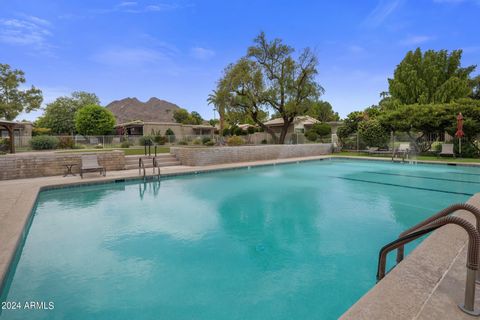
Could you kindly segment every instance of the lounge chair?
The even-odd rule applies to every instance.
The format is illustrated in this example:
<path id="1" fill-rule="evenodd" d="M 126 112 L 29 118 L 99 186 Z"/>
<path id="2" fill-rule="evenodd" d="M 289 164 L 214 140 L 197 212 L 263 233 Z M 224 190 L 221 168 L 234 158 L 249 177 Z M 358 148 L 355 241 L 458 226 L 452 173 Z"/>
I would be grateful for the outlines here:
<path id="1" fill-rule="evenodd" d="M 82 155 L 81 160 L 82 162 L 80 170 L 80 175 L 82 179 L 83 177 L 83 173 L 86 172 L 100 172 L 101 175 L 106 176 L 106 169 L 98 164 L 98 160 L 97 155 Z"/>
<path id="2" fill-rule="evenodd" d="M 439 155 L 437 156 L 451 156 L 455 157 L 454 149 L 454 145 L 452 144 L 443 143 L 442 146 L 441 152 L 437 154 Z"/>

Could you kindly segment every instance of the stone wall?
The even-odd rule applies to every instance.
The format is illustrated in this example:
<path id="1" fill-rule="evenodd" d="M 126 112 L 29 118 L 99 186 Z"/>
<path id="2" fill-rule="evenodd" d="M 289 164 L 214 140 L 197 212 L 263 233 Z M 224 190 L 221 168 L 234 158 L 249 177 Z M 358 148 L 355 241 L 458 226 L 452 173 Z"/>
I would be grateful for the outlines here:
<path id="1" fill-rule="evenodd" d="M 300 145 L 271 145 L 251 146 L 229 147 L 198 148 L 178 147 L 172 147 L 170 150 L 183 165 L 195 166 L 252 161 L 265 160 L 280 159 L 298 157 L 315 156 L 328 154 L 332 152 L 332 144 L 302 144 Z"/>
<path id="2" fill-rule="evenodd" d="M 64 164 L 77 164 L 73 168 L 73 173 L 79 173 L 82 153 L 55 153 L 49 152 L 44 154 L 40 153 L 36 154 L 17 154 L 0 156 L 0 180 L 40 177 L 48 176 L 63 175 L 66 170 Z M 111 170 L 123 170 L 125 167 L 125 157 L 123 151 L 114 151 L 110 152 L 93 152 L 87 154 L 97 154 L 99 163 L 106 168 L 107 172 Z"/>

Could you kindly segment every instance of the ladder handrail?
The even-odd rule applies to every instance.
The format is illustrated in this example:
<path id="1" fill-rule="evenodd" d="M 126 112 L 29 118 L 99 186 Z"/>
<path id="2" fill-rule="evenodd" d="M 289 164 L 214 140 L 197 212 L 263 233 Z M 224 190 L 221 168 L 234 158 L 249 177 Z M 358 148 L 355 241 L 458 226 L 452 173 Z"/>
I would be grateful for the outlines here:
<path id="1" fill-rule="evenodd" d="M 399 234 L 399 238 L 403 237 L 425 226 L 439 218 L 447 216 L 453 213 L 458 210 L 464 210 L 468 211 L 474 215 L 476 219 L 476 228 L 480 233 L 480 210 L 472 205 L 465 203 L 458 203 L 450 206 L 442 210 L 428 218 Z M 398 247 L 396 262 L 399 263 L 403 260 L 404 256 L 404 246 Z"/>
<path id="2" fill-rule="evenodd" d="M 408 243 L 436 229 L 448 224 L 455 224 L 463 228 L 467 233 L 469 238 L 468 242 L 467 261 L 467 275 L 465 291 L 465 300 L 463 305 L 459 305 L 460 309 L 465 312 L 472 315 L 476 315 L 480 314 L 474 307 L 475 297 L 475 280 L 477 271 L 479 268 L 479 257 L 480 235 L 475 227 L 464 219 L 454 216 L 445 216 L 437 219 L 418 230 L 393 241 L 382 248 L 379 253 L 379 259 L 377 271 L 377 280 L 380 281 L 385 275 L 386 262 L 387 254 L 395 249 Z"/>
<path id="3" fill-rule="evenodd" d="M 158 174 L 157 175 L 159 179 L 161 174 L 160 167 L 158 164 L 158 160 L 157 162 L 156 156 L 154 157 L 153 158 L 153 174 L 155 174 L 155 168 L 159 169 L 158 170 Z"/>
<path id="4" fill-rule="evenodd" d="M 143 176 L 145 179 L 146 174 L 145 167 L 143 160 L 140 156 L 139 159 L 139 174 L 141 174 L 141 169 L 143 169 Z"/>

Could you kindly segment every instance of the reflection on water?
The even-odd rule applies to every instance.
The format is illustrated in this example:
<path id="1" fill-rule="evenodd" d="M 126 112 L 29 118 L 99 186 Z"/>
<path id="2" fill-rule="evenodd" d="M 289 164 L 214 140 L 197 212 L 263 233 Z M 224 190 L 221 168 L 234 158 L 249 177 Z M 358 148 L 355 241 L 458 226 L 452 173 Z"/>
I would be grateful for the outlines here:
<path id="1" fill-rule="evenodd" d="M 476 172 L 469 169 L 419 165 L 415 166 L 355 161 L 327 161 L 220 172 L 195 176 L 186 176 L 158 181 L 118 183 L 44 192 L 40 195 L 35 217 L 16 270 L 1 298 L 10 301 L 24 300 L 55 301 L 56 310 L 31 313 L 7 311 L 0 314 L 0 319 L 114 319 L 181 319 L 190 318 L 213 319 L 336 319 L 374 284 L 378 249 L 403 230 L 453 202 L 465 201 L 468 197 L 460 194 L 441 193 L 434 190 L 474 193 L 478 191 L 478 184 L 452 182 L 453 178 L 474 181 Z M 447 179 L 443 180 L 422 179 L 411 175 Z"/>

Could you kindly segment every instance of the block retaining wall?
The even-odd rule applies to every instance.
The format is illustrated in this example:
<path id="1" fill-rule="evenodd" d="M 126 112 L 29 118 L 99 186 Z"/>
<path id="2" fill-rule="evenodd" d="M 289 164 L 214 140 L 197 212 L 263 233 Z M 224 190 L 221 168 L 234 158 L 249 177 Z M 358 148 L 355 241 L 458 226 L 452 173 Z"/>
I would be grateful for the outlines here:
<path id="1" fill-rule="evenodd" d="M 65 164 L 76 164 L 72 170 L 75 173 L 80 173 L 81 155 L 86 153 L 65 154 L 59 153 L 47 153 L 43 154 L 39 153 L 34 155 L 30 154 L 19 154 L 0 156 L 0 180 L 40 177 L 48 176 L 63 175 L 66 170 Z M 114 170 L 121 170 L 125 169 L 125 157 L 123 151 L 114 151 L 110 152 L 90 152 L 87 154 L 97 154 L 99 164 L 105 167 L 107 171 Z"/>
<path id="2" fill-rule="evenodd" d="M 300 145 L 272 145 L 250 146 L 228 147 L 197 148 L 179 147 L 172 147 L 169 152 L 174 154 L 183 165 L 194 166 L 210 165 L 230 163 L 278 159 L 313 156 L 330 154 L 332 151 L 332 144 L 302 144 Z"/>

